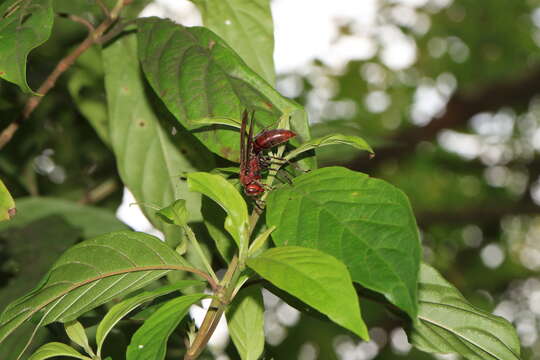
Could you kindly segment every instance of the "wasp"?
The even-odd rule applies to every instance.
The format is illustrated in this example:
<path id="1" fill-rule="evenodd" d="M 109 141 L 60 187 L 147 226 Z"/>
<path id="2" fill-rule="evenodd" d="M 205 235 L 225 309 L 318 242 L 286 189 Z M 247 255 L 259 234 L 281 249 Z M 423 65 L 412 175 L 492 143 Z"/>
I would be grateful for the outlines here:
<path id="1" fill-rule="evenodd" d="M 244 188 L 244 192 L 251 197 L 260 197 L 265 191 L 265 186 L 262 182 L 262 172 L 268 170 L 270 163 L 269 159 L 264 153 L 265 150 L 271 149 L 288 141 L 297 135 L 292 130 L 280 129 L 264 130 L 255 136 L 253 136 L 254 128 L 254 111 L 252 111 L 250 118 L 247 110 L 243 111 L 240 136 L 240 182 Z M 249 117 L 250 126 L 246 139 L 246 130 Z"/>

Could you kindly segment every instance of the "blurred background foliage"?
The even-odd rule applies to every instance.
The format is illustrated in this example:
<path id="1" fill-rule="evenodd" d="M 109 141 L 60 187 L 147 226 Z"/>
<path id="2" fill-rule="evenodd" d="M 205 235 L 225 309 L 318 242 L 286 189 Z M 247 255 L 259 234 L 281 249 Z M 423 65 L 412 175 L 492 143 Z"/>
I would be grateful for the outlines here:
<path id="1" fill-rule="evenodd" d="M 314 137 L 336 132 L 364 136 L 374 147 L 377 155 L 372 160 L 346 147 L 329 147 L 318 151 L 321 166 L 339 164 L 387 180 L 402 189 L 411 199 L 424 243 L 424 260 L 439 269 L 474 305 L 507 318 L 518 328 L 524 360 L 540 359 L 540 213 L 540 0 L 375 0 L 376 14 L 369 26 L 347 17 L 334 19 L 338 30 L 332 44 L 336 52 L 353 48 L 354 55 L 340 59 L 318 57 L 302 68 L 278 72 L 277 88 L 307 107 Z M 35 196 L 55 197 L 72 203 L 91 204 L 113 213 L 120 206 L 123 190 L 112 153 L 86 119 L 106 123 L 105 92 L 98 50 L 85 55 L 70 69 L 0 154 L 0 176 L 16 198 Z M 356 340 L 338 327 L 309 316 L 300 317 L 296 311 L 268 293 L 266 324 L 268 339 L 266 359 L 434 359 L 409 347 L 403 329 L 407 325 L 375 303 L 363 301 L 364 313 L 374 341 L 367 343 Z M 51 254 L 57 254 L 87 232 L 85 225 L 56 212 L 45 211 L 8 229 L 0 228 L 0 285 L 6 287 L 25 274 L 20 270 L 31 251 L 45 253 L 50 243 Z M 59 17 L 50 40 L 30 54 L 29 85 L 35 89 L 49 73 L 59 58 L 86 36 L 84 27 Z M 26 99 L 15 86 L 3 81 L 0 85 L 0 117 L 2 128 L 18 115 Z M 227 353 L 230 359 L 236 358 L 233 347 L 221 344 L 213 347 L 214 354 Z M 302 16 L 310 16 L 307 8 L 295 25 L 302 27 Z M 104 228 L 119 228 L 123 225 L 108 223 Z M 26 280 L 34 282 L 36 274 L 29 274 Z M 53 326 L 49 334 L 59 334 Z"/>

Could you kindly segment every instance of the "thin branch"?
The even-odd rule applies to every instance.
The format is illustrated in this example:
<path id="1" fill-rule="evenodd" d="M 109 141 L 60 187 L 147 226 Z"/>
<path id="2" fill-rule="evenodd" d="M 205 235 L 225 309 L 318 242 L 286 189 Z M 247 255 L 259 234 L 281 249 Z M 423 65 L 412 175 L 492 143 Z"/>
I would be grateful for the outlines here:
<path id="1" fill-rule="evenodd" d="M 89 21 L 83 18 L 73 14 L 68 14 L 61 13 L 59 16 L 67 18 L 73 21 L 81 24 L 85 26 L 87 29 L 89 33 L 90 33 L 96 30 L 93 24 Z"/>
<path id="2" fill-rule="evenodd" d="M 118 17 L 120 12 L 125 4 L 125 0 L 119 0 L 111 12 L 109 17 L 106 19 L 81 42 L 79 46 L 59 62 L 53 71 L 42 84 L 37 91 L 38 95 L 31 96 L 27 101 L 20 116 L 17 118 L 0 133 L 0 149 L 4 147 L 11 139 L 23 121 L 27 119 L 41 102 L 43 98 L 54 86 L 57 80 L 66 70 L 70 68 L 77 59 L 81 55 L 100 39 L 103 34 L 114 24 Z"/>
<path id="3" fill-rule="evenodd" d="M 96 0 L 96 2 L 102 11 L 103 13 L 106 17 L 110 17 L 110 12 L 108 8 L 102 1 L 103 0 Z"/>
<path id="4" fill-rule="evenodd" d="M 120 187 L 115 179 L 109 179 L 86 193 L 83 198 L 79 200 L 79 204 L 93 204 L 98 202 L 104 199 L 116 191 Z"/>

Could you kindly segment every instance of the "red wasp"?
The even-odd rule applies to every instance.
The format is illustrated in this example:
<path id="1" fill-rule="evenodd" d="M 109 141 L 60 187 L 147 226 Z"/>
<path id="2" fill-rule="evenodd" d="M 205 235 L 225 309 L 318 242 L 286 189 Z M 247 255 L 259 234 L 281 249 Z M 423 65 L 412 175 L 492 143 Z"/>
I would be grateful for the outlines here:
<path id="1" fill-rule="evenodd" d="M 253 137 L 254 123 L 254 110 L 251 114 L 250 126 L 248 135 L 246 141 L 246 130 L 248 119 L 248 113 L 245 109 L 243 113 L 240 134 L 240 173 L 239 178 L 245 192 L 248 196 L 256 197 L 262 195 L 265 190 L 264 186 L 261 182 L 262 178 L 261 174 L 263 170 L 267 170 L 270 163 L 269 159 L 264 155 L 263 151 L 270 149 L 284 143 L 297 135 L 293 131 L 282 129 L 265 130 Z"/>

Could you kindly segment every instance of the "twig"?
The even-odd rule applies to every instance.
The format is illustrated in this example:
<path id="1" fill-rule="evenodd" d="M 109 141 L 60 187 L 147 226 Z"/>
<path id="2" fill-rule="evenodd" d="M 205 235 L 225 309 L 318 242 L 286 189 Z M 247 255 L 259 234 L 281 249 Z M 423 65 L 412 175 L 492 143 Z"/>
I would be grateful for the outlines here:
<path id="1" fill-rule="evenodd" d="M 99 6 L 106 17 L 110 17 L 110 13 L 108 8 L 107 7 L 102 1 L 103 0 L 96 0 L 97 5 Z"/>
<path id="2" fill-rule="evenodd" d="M 107 197 L 114 192 L 119 188 L 117 181 L 114 179 L 109 179 L 86 193 L 83 198 L 79 200 L 79 204 L 93 204 L 98 202 L 102 200 Z"/>
<path id="3" fill-rule="evenodd" d="M 101 23 L 96 29 L 89 33 L 80 45 L 67 56 L 62 59 L 57 65 L 53 71 L 42 84 L 37 91 L 38 95 L 31 96 L 27 101 L 20 116 L 17 118 L 0 133 L 0 149 L 4 147 L 11 139 L 23 121 L 29 117 L 30 115 L 40 103 L 43 98 L 54 86 L 57 80 L 66 70 L 70 68 L 80 55 L 90 48 L 94 43 L 98 42 L 101 37 L 111 26 L 117 19 L 121 10 L 126 3 L 124 0 L 119 0 L 110 14 L 110 16 Z"/>
<path id="4" fill-rule="evenodd" d="M 124 29 L 128 26 L 132 24 L 135 24 L 137 20 L 129 20 L 127 21 L 120 21 L 105 34 L 98 40 L 99 44 L 104 44 L 106 43 L 124 31 Z"/>
<path id="5" fill-rule="evenodd" d="M 81 24 L 85 26 L 87 29 L 89 33 L 93 32 L 95 29 L 94 25 L 89 21 L 83 18 L 76 15 L 71 14 L 67 14 L 61 13 L 60 16 L 63 17 L 67 18 L 73 21 Z"/>

